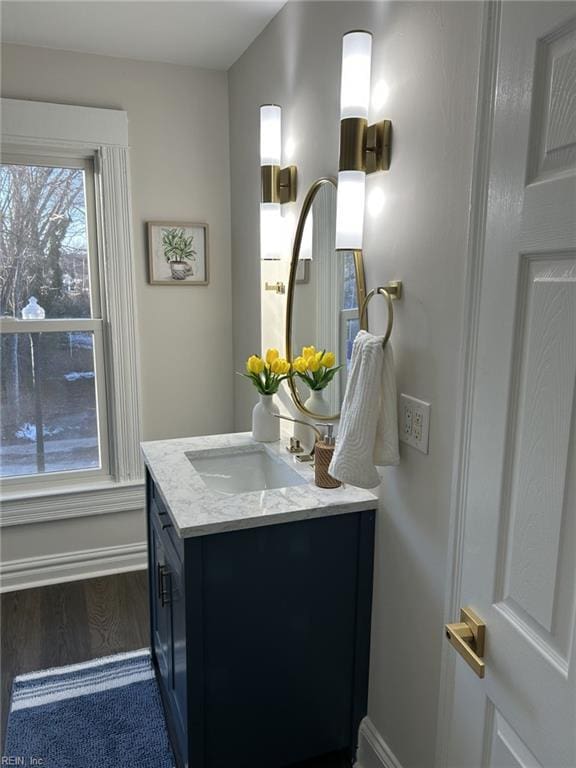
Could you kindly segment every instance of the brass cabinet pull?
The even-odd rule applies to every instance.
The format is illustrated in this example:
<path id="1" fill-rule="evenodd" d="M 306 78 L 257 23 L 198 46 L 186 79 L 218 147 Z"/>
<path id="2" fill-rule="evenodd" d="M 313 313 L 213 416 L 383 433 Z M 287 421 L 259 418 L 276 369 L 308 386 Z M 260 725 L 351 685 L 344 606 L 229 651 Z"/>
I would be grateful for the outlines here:
<path id="1" fill-rule="evenodd" d="M 485 645 L 486 624 L 469 608 L 461 608 L 460 623 L 445 624 L 446 637 L 449 641 L 479 678 L 484 678 L 485 670 L 485 664 L 483 660 Z"/>
<path id="2" fill-rule="evenodd" d="M 171 576 L 169 567 L 164 565 L 160 565 L 159 570 L 159 595 L 161 602 L 161 608 L 171 604 L 171 580 L 170 576 Z M 166 575 L 170 579 L 168 588 L 166 587 L 165 580 Z"/>
<path id="3" fill-rule="evenodd" d="M 157 595 L 158 599 L 161 599 L 162 591 L 162 566 L 160 562 L 157 562 L 156 567 L 156 572 L 157 570 L 156 576 L 157 576 L 156 580 L 157 586 Z"/>

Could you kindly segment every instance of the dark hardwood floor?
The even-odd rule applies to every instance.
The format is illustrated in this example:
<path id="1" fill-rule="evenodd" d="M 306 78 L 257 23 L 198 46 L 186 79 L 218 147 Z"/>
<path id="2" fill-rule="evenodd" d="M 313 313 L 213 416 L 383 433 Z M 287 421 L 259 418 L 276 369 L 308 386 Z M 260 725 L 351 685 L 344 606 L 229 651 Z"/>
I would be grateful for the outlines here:
<path id="1" fill-rule="evenodd" d="M 1 637 L 0 660 L 1 675 L 0 720 L 0 744 L 3 744 L 13 677 L 23 673 L 79 662 L 124 651 L 148 647 L 149 641 L 147 571 L 138 571 L 130 573 L 6 593 L 0 596 L 0 633 Z M 349 763 L 340 756 L 333 756 L 297 765 L 292 768 L 349 768 Z"/>
<path id="2" fill-rule="evenodd" d="M 11 686 L 14 676 L 27 672 L 79 662 L 124 651 L 147 647 L 149 643 L 147 571 L 136 572 L 6 593 L 1 596 L 1 653 L 0 660 L 2 676 L 1 711 L 2 744 L 8 711 Z"/>

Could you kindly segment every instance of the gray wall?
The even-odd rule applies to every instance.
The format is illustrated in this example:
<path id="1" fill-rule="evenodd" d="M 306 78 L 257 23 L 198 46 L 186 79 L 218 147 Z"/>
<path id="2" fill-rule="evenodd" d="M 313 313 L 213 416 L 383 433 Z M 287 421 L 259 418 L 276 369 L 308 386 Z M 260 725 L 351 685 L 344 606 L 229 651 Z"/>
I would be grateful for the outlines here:
<path id="1" fill-rule="evenodd" d="M 150 439 L 230 431 L 233 417 L 231 316 L 228 106 L 226 73 L 174 65 L 145 62 L 8 44 L 2 46 L 2 93 L 3 97 L 122 109 L 128 112 L 136 267 L 138 329 L 140 334 L 144 437 Z M 174 220 L 208 222 L 210 230 L 210 286 L 148 286 L 145 222 L 149 220 Z M 200 371 L 200 358 L 206 366 L 209 351 L 209 375 Z"/>
<path id="2" fill-rule="evenodd" d="M 282 344 L 282 298 L 259 291 L 258 232 L 258 106 L 271 101 L 283 106 L 284 149 L 293 148 L 289 161 L 297 163 L 300 183 L 297 210 L 312 179 L 337 173 L 339 118 L 339 80 L 342 33 L 360 27 L 373 31 L 373 87 L 385 79 L 389 92 L 386 104 L 371 110 L 371 119 L 391 118 L 395 130 L 391 171 L 367 179 L 368 201 L 374 189 L 381 189 L 386 199 L 381 213 L 366 216 L 365 254 L 368 288 L 399 277 L 405 282 L 405 298 L 397 307 L 393 342 L 400 390 L 432 403 L 429 456 L 403 447 L 401 466 L 383 470 L 377 534 L 369 716 L 404 767 L 430 768 L 434 758 L 451 483 L 460 354 L 464 266 L 467 246 L 482 8 L 477 2 L 377 3 L 289 3 L 229 71 L 230 108 L 234 354 L 236 366 L 260 346 L 261 316 L 265 344 Z M 243 380 L 236 381 L 235 414 L 237 428 L 247 428 L 253 393 Z M 385 303 L 375 299 L 369 315 L 373 331 L 385 328 Z M 286 278 L 288 265 L 265 263 L 261 273 L 268 279 Z"/>
<path id="3" fill-rule="evenodd" d="M 8 44 L 2 46 L 2 93 L 3 97 L 122 109 L 128 112 L 131 165 L 137 306 L 141 367 L 144 439 L 227 432 L 233 429 L 233 368 L 232 364 L 228 108 L 227 73 L 174 65 L 145 62 Z M 2 561 L 48 556 L 53 554 L 143 542 L 146 536 L 141 511 L 82 518 L 78 520 L 3 529 Z M 177 220 L 209 223 L 210 281 L 209 287 L 148 286 L 145 224 L 146 220 Z"/>

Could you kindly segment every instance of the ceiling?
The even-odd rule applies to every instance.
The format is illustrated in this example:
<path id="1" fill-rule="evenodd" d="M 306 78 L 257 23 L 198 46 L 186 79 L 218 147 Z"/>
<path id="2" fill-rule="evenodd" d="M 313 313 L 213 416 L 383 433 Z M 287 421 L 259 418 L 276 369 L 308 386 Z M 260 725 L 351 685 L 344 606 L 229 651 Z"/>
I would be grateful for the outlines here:
<path id="1" fill-rule="evenodd" d="M 190 0 L 169 1 L 145 0 L 58 0 L 29 1 L 20 0 L 1 3 L 2 22 L 1 41 L 134 59 L 158 61 L 224 70 L 228 69 L 245 50 L 283 6 L 286 0 L 270 0 L 197 2 Z"/>

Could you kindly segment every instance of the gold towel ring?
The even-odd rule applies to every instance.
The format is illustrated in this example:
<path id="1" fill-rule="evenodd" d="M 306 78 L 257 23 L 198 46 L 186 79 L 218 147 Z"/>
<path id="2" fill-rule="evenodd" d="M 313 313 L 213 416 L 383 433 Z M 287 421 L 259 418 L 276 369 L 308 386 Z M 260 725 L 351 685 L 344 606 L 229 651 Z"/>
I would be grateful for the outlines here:
<path id="1" fill-rule="evenodd" d="M 379 294 L 383 296 L 386 300 L 388 308 L 388 325 L 384 337 L 382 346 L 385 347 L 390 337 L 393 326 L 393 319 L 394 315 L 392 297 L 389 292 L 385 287 L 378 287 L 378 288 L 371 290 L 366 296 L 362 304 L 360 314 L 360 327 L 366 327 L 363 323 L 367 309 L 367 306 L 370 300 L 374 295 Z"/>

